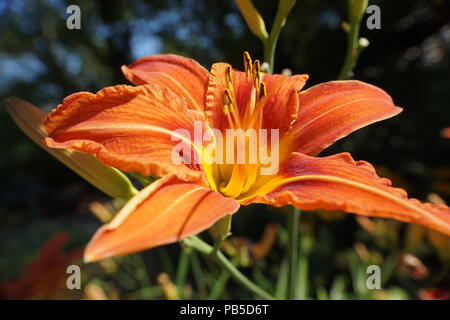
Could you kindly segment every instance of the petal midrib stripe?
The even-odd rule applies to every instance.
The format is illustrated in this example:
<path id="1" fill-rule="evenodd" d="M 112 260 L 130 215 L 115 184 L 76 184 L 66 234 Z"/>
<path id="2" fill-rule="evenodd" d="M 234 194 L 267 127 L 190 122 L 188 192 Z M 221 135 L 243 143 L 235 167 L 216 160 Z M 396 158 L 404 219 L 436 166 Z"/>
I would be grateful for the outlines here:
<path id="1" fill-rule="evenodd" d="M 297 133 L 314 122 L 318 120 L 326 115 L 346 106 L 354 103 L 368 100 L 379 101 L 383 101 L 383 102 L 388 104 L 387 99 L 377 98 L 362 98 L 354 100 L 353 100 L 339 105 L 311 119 L 306 123 L 303 125 L 293 130 Z M 300 109 L 301 111 L 301 106 Z"/>
<path id="2" fill-rule="evenodd" d="M 152 132 L 152 133 L 157 132 L 165 134 L 171 137 L 176 137 L 194 148 L 196 152 L 200 152 L 191 139 L 189 139 L 182 135 L 172 130 L 167 129 L 163 127 L 147 124 L 121 123 L 119 124 L 113 124 L 91 125 L 85 125 L 78 127 L 72 127 L 59 130 L 55 130 L 52 134 L 53 135 L 58 133 L 58 131 L 62 131 L 66 133 L 74 133 L 88 131 L 98 131 L 96 132 L 105 131 L 116 131 L 120 130 L 121 132 L 128 131 L 134 131 L 138 130 Z"/>
<path id="3" fill-rule="evenodd" d="M 140 226 L 139 228 L 135 228 L 132 232 L 128 233 L 126 237 L 122 237 L 121 240 L 122 243 L 125 243 L 131 238 L 142 230 L 150 228 L 153 225 L 158 221 L 162 219 L 165 216 L 174 208 L 181 202 L 192 195 L 200 190 L 201 190 L 205 189 L 202 187 L 197 187 L 187 192 L 178 198 L 173 202 L 166 208 L 156 217 L 152 219 L 145 224 Z M 154 195 L 158 193 L 158 189 L 148 200 L 149 201 L 151 201 L 151 199 Z M 110 232 L 117 228 L 113 228 L 115 229 L 106 229 Z M 137 211 L 138 207 L 142 204 L 138 204 L 136 209 Z M 124 223 L 123 221 L 122 224 Z"/>
<path id="4" fill-rule="evenodd" d="M 304 175 L 302 176 L 294 177 L 281 180 L 284 182 L 280 185 L 285 185 L 293 182 L 308 181 L 308 180 L 317 181 L 329 182 L 341 184 L 351 186 L 388 199 L 417 213 L 422 216 L 426 216 L 437 223 L 440 223 L 440 220 L 434 215 L 410 203 L 410 199 L 406 198 L 401 198 L 393 195 L 385 191 L 380 190 L 376 188 L 357 182 L 343 178 L 333 176 L 321 175 Z M 420 217 L 416 214 L 413 218 L 417 219 Z"/>

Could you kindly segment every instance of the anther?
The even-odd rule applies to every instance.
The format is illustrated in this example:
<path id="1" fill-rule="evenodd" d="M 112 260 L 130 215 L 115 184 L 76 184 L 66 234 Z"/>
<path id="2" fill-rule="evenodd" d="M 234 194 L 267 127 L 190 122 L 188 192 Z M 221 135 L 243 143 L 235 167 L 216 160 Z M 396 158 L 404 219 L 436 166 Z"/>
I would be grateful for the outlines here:
<path id="1" fill-rule="evenodd" d="M 266 96 L 267 95 L 266 86 L 265 82 L 261 81 L 260 85 L 259 96 L 259 100 L 263 100 Z"/>
<path id="2" fill-rule="evenodd" d="M 232 72 L 231 66 L 228 65 L 226 69 L 226 80 L 228 88 L 232 89 L 232 79 L 231 70 Z"/>
<path id="3" fill-rule="evenodd" d="M 224 100 L 225 104 L 229 105 L 232 104 L 232 97 L 231 93 L 229 89 L 225 89 L 224 94 Z"/>
<path id="4" fill-rule="evenodd" d="M 234 126 L 233 121 L 231 116 L 233 105 L 232 106 L 231 94 L 229 90 L 227 89 L 225 89 L 224 94 L 224 102 L 223 111 L 227 118 L 230 128 L 234 128 Z"/>
<path id="5" fill-rule="evenodd" d="M 233 126 L 241 127 L 240 126 L 240 121 L 236 103 L 234 97 L 233 92 L 229 89 L 228 88 L 224 90 L 224 103 L 227 107 L 227 111 L 226 116 L 231 115 L 232 123 L 234 124 Z"/>
<path id="6" fill-rule="evenodd" d="M 246 72 L 247 77 L 251 77 L 249 76 L 253 73 L 252 60 L 249 53 L 246 51 L 245 51 L 243 56 L 244 64 L 245 74 Z"/>
<path id="7" fill-rule="evenodd" d="M 253 66 L 253 70 L 254 82 L 255 88 L 259 88 L 260 84 L 260 62 L 259 60 L 255 60 Z"/>

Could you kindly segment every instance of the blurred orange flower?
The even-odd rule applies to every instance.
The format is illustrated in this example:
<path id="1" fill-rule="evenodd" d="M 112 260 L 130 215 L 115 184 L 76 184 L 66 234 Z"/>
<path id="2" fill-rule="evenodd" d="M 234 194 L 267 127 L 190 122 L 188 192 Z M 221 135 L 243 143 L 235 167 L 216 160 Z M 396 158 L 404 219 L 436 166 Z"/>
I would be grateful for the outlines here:
<path id="1" fill-rule="evenodd" d="M 450 138 L 450 127 L 446 128 L 445 128 L 441 130 L 441 136 L 445 138 Z"/>
<path id="2" fill-rule="evenodd" d="M 66 267 L 82 259 L 83 249 L 76 249 L 66 253 L 62 251 L 69 238 L 69 234 L 65 233 L 58 233 L 45 242 L 41 248 L 37 256 L 26 268 L 23 274 L 18 278 L 10 282 L 0 286 L 0 297 L 6 299 L 43 299 L 54 298 L 59 295 L 65 286 L 67 276 L 66 271 Z"/>
<path id="3" fill-rule="evenodd" d="M 450 290 L 447 288 L 427 288 L 429 289 L 424 289 L 419 292 L 419 295 L 422 300 L 450 300 Z"/>
<path id="4" fill-rule="evenodd" d="M 113 220 L 99 229 L 85 250 L 85 261 L 93 261 L 108 257 L 126 254 L 177 241 L 206 229 L 222 218 L 237 211 L 240 205 L 259 203 L 280 206 L 290 204 L 305 210 L 327 209 L 417 223 L 450 235 L 450 208 L 408 199 L 405 190 L 391 187 L 391 181 L 378 177 L 372 165 L 364 161 L 354 161 L 348 152 L 325 157 L 315 156 L 337 140 L 362 127 L 398 114 L 402 109 L 395 106 L 390 96 L 379 88 L 359 81 L 336 81 L 320 84 L 300 92 L 309 76 L 305 75 L 286 76 L 261 73 L 259 60 L 253 61 L 246 52 L 244 58 L 245 72 L 235 71 L 228 63 L 215 63 L 209 72 L 193 60 L 179 56 L 167 54 L 145 57 L 122 69 L 125 75 L 135 86 L 122 85 L 105 88 L 95 94 L 82 92 L 69 95 L 45 120 L 46 146 L 73 150 L 93 154 L 105 164 L 127 172 L 138 172 L 144 175 L 155 175 L 163 177 L 146 187 L 128 202 Z M 269 154 L 279 149 L 278 173 L 263 176 L 259 171 L 267 166 L 261 161 L 253 164 L 244 163 L 219 164 L 206 161 L 216 140 L 196 145 L 184 137 L 177 137 L 191 146 L 196 154 L 203 155 L 201 164 L 177 163 L 172 160 L 172 152 L 179 142 L 173 138 L 174 132 L 182 128 L 191 137 L 198 122 L 204 129 L 224 132 L 228 129 L 278 130 L 280 143 L 270 147 Z M 249 146 L 246 139 L 242 145 L 234 145 L 234 149 L 256 147 L 256 152 L 262 147 L 259 140 L 257 146 Z"/>

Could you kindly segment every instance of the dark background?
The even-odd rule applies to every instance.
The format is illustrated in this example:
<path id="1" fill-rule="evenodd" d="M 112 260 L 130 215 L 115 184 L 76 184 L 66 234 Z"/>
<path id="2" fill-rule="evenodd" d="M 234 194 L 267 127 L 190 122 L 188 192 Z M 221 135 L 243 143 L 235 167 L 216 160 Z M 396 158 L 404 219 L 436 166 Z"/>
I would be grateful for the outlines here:
<path id="1" fill-rule="evenodd" d="M 194 58 L 207 68 L 216 61 L 226 61 L 242 69 L 242 52 L 248 50 L 254 58 L 262 58 L 262 46 L 246 27 L 233 1 L 188 0 L 124 1 L 0 0 L 0 101 L 9 96 L 21 97 L 49 111 L 66 96 L 77 91 L 97 91 L 104 87 L 127 82 L 120 72 L 120 66 L 142 56 L 160 53 L 175 53 Z M 381 30 L 368 30 L 363 22 L 360 35 L 369 38 L 370 46 L 362 53 L 353 78 L 372 83 L 386 90 L 404 110 L 399 116 L 363 129 L 338 142 L 324 153 L 350 151 L 355 159 L 367 160 L 375 165 L 381 175 L 391 178 L 397 186 L 404 187 L 411 196 L 424 200 L 431 191 L 450 203 L 450 139 L 443 139 L 439 133 L 442 128 L 450 126 L 450 1 L 428 0 L 369 1 L 381 7 Z M 49 236 L 60 229 L 71 232 L 75 244 L 84 245 L 99 223 L 88 213 L 87 204 L 94 200 L 108 201 L 107 197 L 89 185 L 26 138 L 9 118 L 4 108 L 0 107 L 0 282 L 17 275 Z M 275 73 L 289 67 L 295 73 L 306 73 L 310 75 L 308 86 L 337 78 L 346 50 L 346 35 L 339 25 L 346 19 L 346 1 L 324 0 L 298 0 L 281 34 L 275 58 Z M 265 221 L 283 222 L 283 216 L 271 210 L 258 206 L 245 209 L 235 220 L 235 233 L 258 237 Z M 358 236 L 359 228 L 351 216 L 343 221 L 322 227 L 333 243 L 342 248 L 350 247 Z M 81 30 L 67 30 L 66 25 L 66 7 L 75 3 L 81 7 Z M 270 29 L 278 1 L 254 1 Z M 323 255 L 331 249 L 324 248 Z"/>

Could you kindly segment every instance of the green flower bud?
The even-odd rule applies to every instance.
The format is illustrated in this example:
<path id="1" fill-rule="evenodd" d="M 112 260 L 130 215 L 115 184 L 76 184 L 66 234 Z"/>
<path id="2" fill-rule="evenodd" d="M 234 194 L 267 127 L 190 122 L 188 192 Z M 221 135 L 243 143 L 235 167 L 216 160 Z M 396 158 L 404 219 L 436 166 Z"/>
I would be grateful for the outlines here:
<path id="1" fill-rule="evenodd" d="M 235 0 L 235 1 L 249 28 L 251 32 L 263 41 L 268 38 L 268 34 L 266 30 L 265 24 L 263 19 L 257 10 L 254 6 L 251 0 Z"/>
<path id="2" fill-rule="evenodd" d="M 5 100 L 6 108 L 11 117 L 21 130 L 32 140 L 49 153 L 75 172 L 81 177 L 98 189 L 112 197 L 117 198 L 128 199 L 138 193 L 130 181 L 123 173 L 116 169 L 104 165 L 93 156 L 73 151 L 49 148 L 43 145 L 43 139 L 47 136 L 43 127 L 43 123 L 46 115 L 41 109 L 19 98 L 12 97 Z"/>

